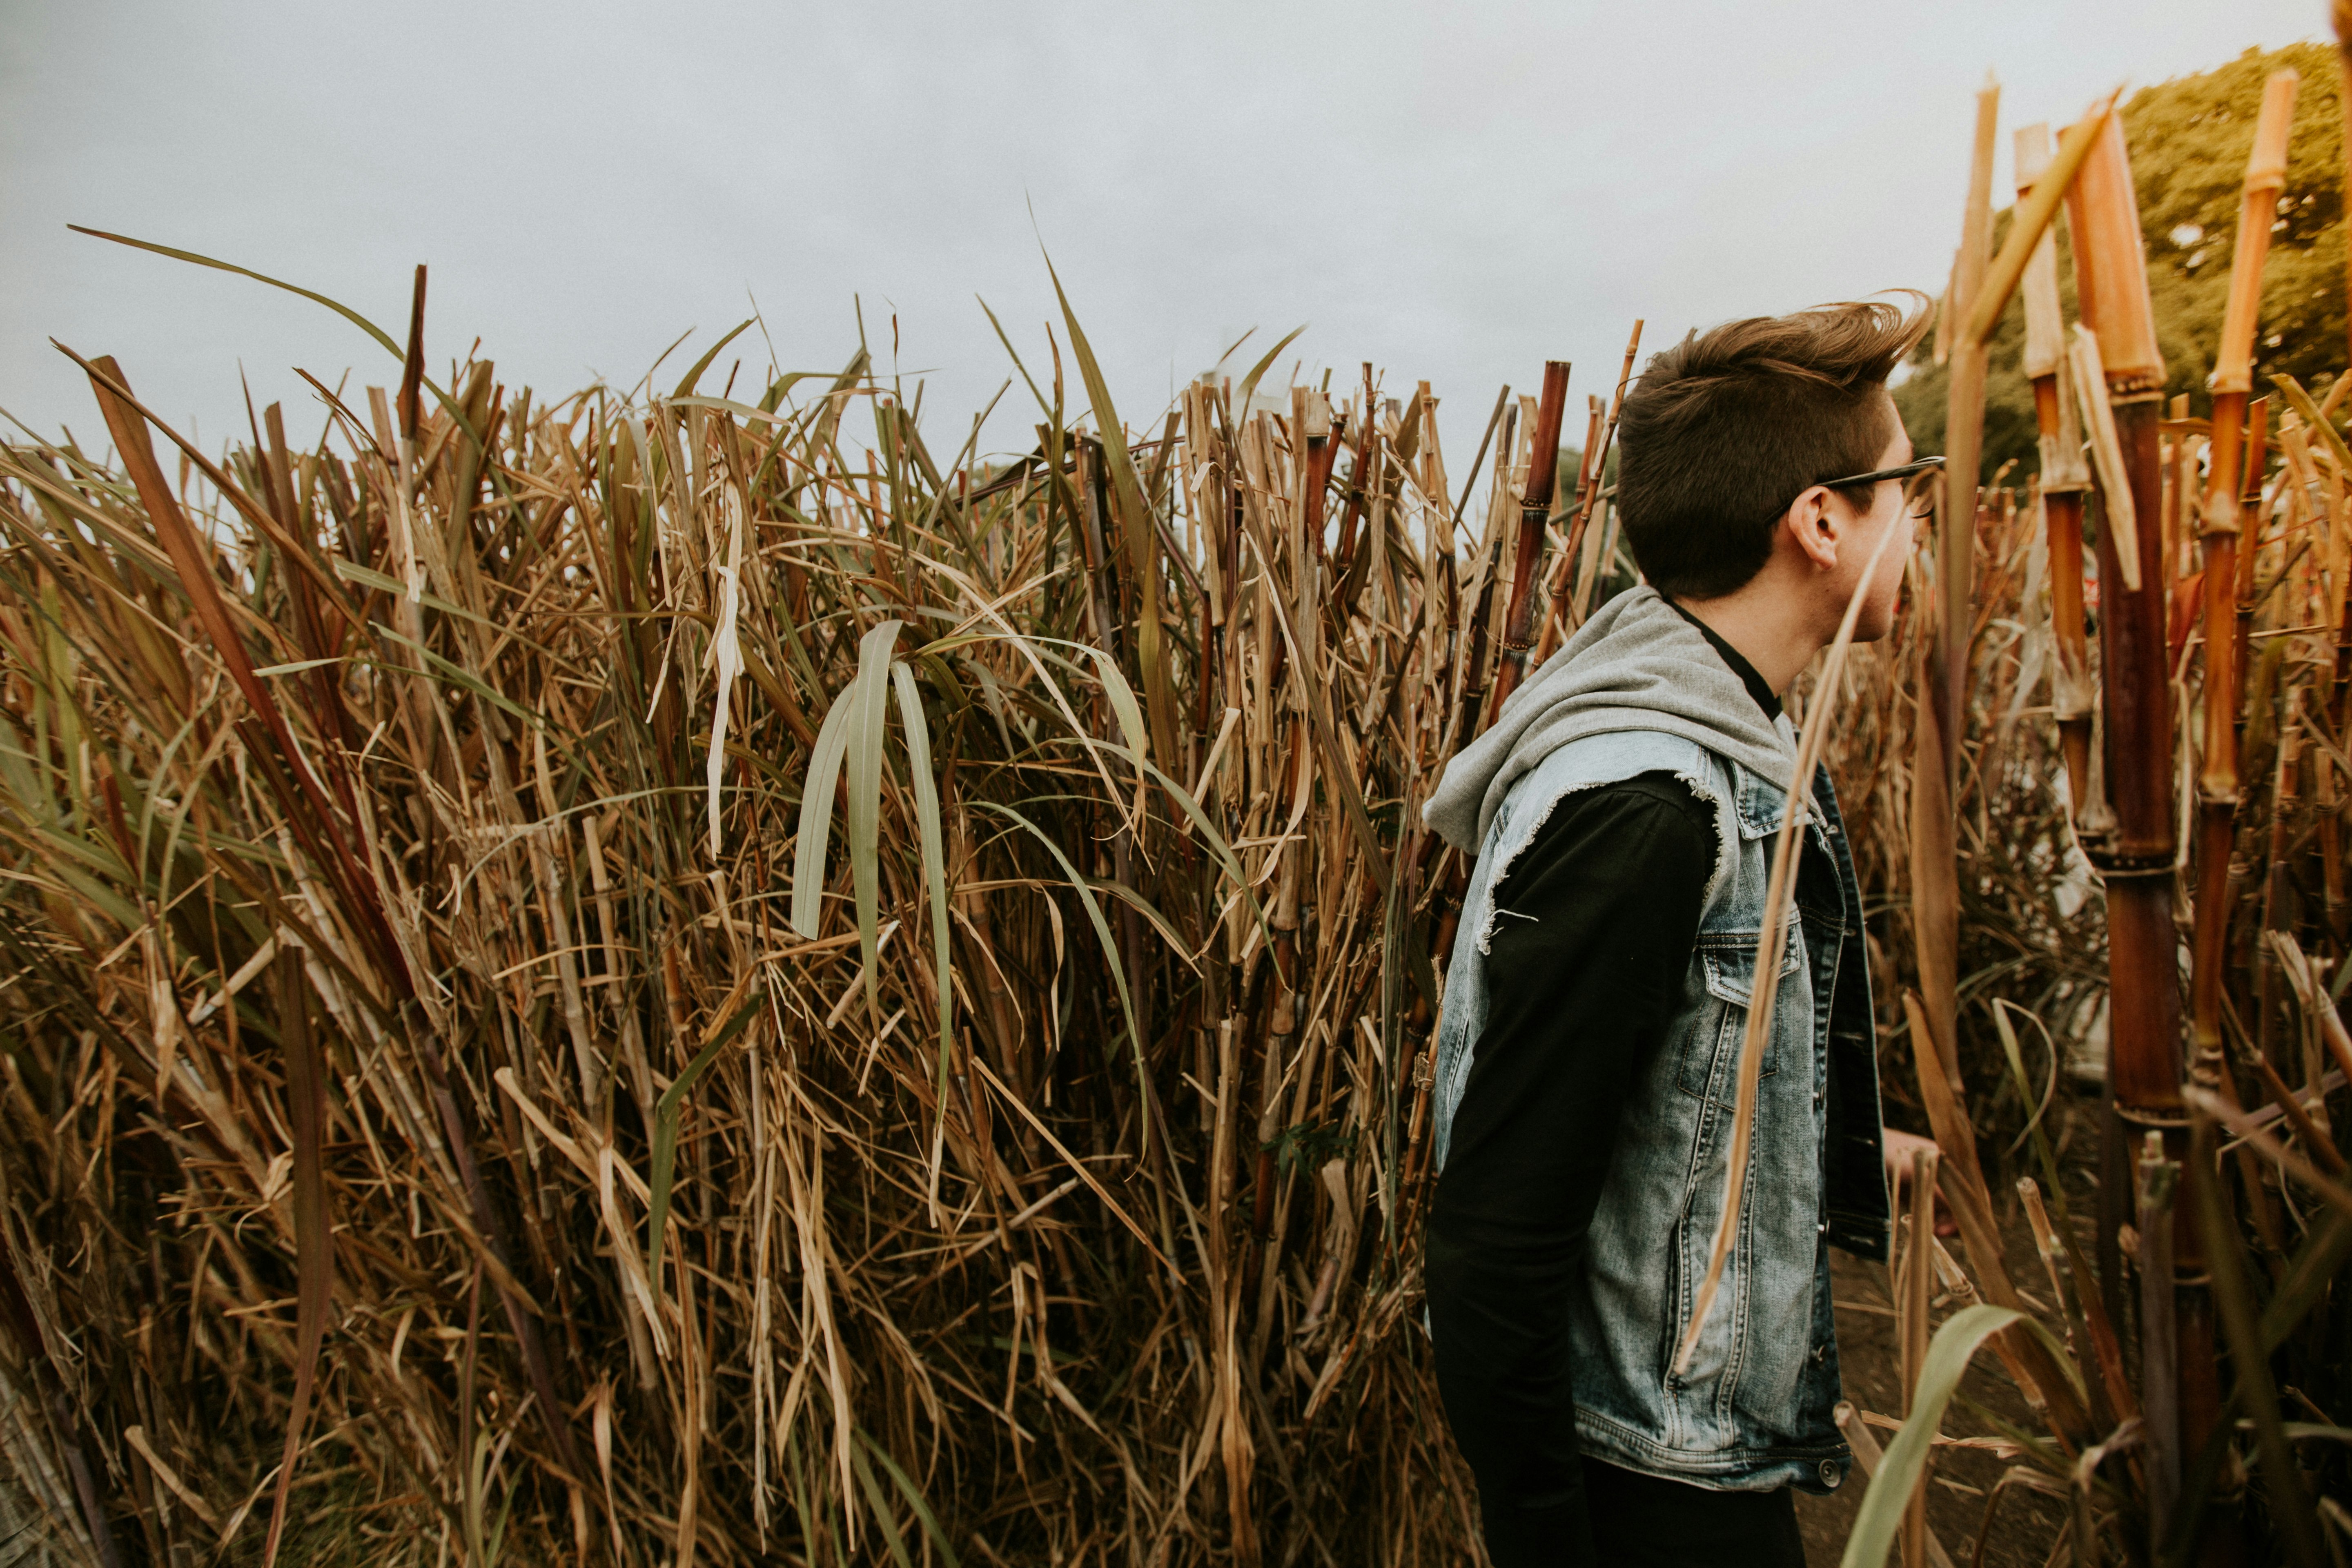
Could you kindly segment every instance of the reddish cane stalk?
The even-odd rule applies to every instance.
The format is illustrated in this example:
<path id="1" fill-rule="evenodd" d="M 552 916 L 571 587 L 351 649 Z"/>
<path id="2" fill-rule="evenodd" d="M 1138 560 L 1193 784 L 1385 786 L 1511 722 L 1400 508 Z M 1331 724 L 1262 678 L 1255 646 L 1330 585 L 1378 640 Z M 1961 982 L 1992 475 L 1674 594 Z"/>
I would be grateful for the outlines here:
<path id="1" fill-rule="evenodd" d="M 2230 908 L 2229 878 L 2239 790 L 2236 720 L 2242 701 L 2243 672 L 2237 657 L 2236 621 L 2242 525 L 2239 498 L 2242 444 L 2252 383 L 2252 355 L 2272 213 L 2284 181 L 2287 142 L 2298 78 L 2291 69 L 2269 78 L 2246 173 L 2226 310 L 2214 371 L 2210 460 L 2202 518 L 2205 654 L 2203 763 L 2200 777 L 2196 913 L 2192 992 L 2193 1037 L 2200 1066 L 2218 1064 L 2222 1047 L 2221 1005 Z"/>
<path id="2" fill-rule="evenodd" d="M 1476 739 L 1486 707 L 1488 675 L 1485 663 L 1495 580 L 1494 546 L 1483 552 L 1486 558 L 1479 572 L 1480 589 L 1467 630 L 1467 644 L 1459 678 L 1461 693 L 1450 731 L 1449 756 Z M 1452 518 L 1458 522 L 1498 426 L 1503 430 L 1503 453 L 1497 464 L 1508 464 L 1517 411 L 1508 406 L 1510 388 L 1503 386 L 1460 500 L 1453 507 Z M 1490 519 L 1489 532 L 1493 536 L 1494 520 Z"/>
<path id="3" fill-rule="evenodd" d="M 1536 581 L 1556 486 L 1559 433 L 1564 413 L 1570 364 L 1564 361 L 1547 361 L 1513 558 L 1513 581 L 1506 616 L 1502 655 L 1488 700 L 1498 713 L 1523 678 L 1531 644 Z"/>
<path id="4" fill-rule="evenodd" d="M 1609 448 L 1613 441 L 1644 325 L 1643 319 L 1636 319 L 1630 335 L 1618 380 L 1604 423 L 1596 414 L 1580 473 L 1578 510 L 1564 543 L 1561 579 L 1565 585 L 1548 613 L 1537 657 L 1538 663 L 1559 646 L 1567 631 L 1580 622 L 1593 589 L 1592 582 L 1578 580 L 1580 553 L 1601 487 Z M 1594 575 L 1607 572 L 1606 556 L 1595 562 Z"/>
<path id="5" fill-rule="evenodd" d="M 2116 816 L 2113 836 L 2088 846 L 2105 882 L 2110 946 L 2110 1079 L 2116 1112 L 2131 1135 L 2159 1131 L 2171 1162 L 2186 1154 L 2188 1124 L 2182 1108 L 2181 1011 L 2172 910 L 2175 857 L 2172 708 L 2168 684 L 2158 441 L 2164 366 L 2155 332 L 2136 196 L 2120 121 L 2110 120 L 2068 199 L 2079 303 L 2104 369 L 2116 437 L 2113 453 L 2138 526 L 2102 528 L 2098 541 L 2105 785 Z M 2149 1415 L 2150 1496 L 2158 1500 L 2177 1494 L 2180 1456 L 2201 1439 L 2217 1401 L 2213 1325 L 2200 1238 L 2184 1209 L 2169 1213 L 2173 1290 L 2144 1297 L 2158 1310 L 2169 1305 L 2175 1321 L 2143 1323 L 2143 1399 Z M 2154 1539 L 2161 1540 L 2169 1520 L 2153 1517 Z M 2180 1413 L 2173 1422 L 2157 1418 L 2168 1404 Z M 2128 565 L 2118 552 L 2127 544 L 2138 558 Z"/>

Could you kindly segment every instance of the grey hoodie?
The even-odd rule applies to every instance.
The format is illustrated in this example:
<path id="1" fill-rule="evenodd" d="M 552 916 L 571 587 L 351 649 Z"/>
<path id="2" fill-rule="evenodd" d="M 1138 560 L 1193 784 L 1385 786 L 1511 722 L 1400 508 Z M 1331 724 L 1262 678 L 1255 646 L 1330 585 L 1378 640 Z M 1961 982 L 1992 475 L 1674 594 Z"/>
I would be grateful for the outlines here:
<path id="1" fill-rule="evenodd" d="M 1692 741 L 1737 763 L 1787 792 L 1795 763 L 1793 732 L 1786 721 L 1769 722 L 1739 679 L 1729 670 L 1699 631 L 1652 588 L 1643 585 L 1610 600 L 1504 704 L 1492 727 L 1452 759 L 1423 810 L 1424 821 L 1466 856 L 1479 852 L 1498 808 L 1515 784 L 1559 747 L 1590 735 L 1634 729 L 1664 731 Z"/>

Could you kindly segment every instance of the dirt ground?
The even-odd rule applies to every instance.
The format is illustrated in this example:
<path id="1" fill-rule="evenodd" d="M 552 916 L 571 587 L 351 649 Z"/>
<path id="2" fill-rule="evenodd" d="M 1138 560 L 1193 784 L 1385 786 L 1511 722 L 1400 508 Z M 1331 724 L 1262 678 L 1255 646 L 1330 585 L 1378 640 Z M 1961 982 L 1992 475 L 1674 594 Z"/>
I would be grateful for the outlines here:
<path id="1" fill-rule="evenodd" d="M 1886 1268 L 1832 1250 L 1832 1279 L 1844 1395 L 1862 1410 L 1894 1415 L 1901 1410 L 1894 1313 Z M 1927 1509 L 1929 1527 L 1957 1564 L 1969 1564 L 1985 1524 L 1988 1496 L 2007 1464 L 1986 1453 L 1944 1448 L 1930 1482 Z M 1986 1568 L 2043 1568 L 2063 1521 L 2053 1500 L 2013 1485 L 2001 1495 L 1981 1560 Z M 1866 1488 L 1858 1468 L 1837 1492 L 1822 1497 L 1798 1494 L 1797 1510 L 1811 1568 L 1835 1568 Z M 2041 1428 L 1994 1356 L 1982 1351 L 1961 1384 L 1961 1394 L 2032 1431 Z M 2039 1301 L 2047 1300 L 2050 1287 L 2013 1196 L 2001 1213 L 2011 1279 Z M 2087 1171 L 2069 1167 L 2066 1196 L 2079 1220 L 2095 1201 Z M 1979 1430 L 1956 1405 L 1944 1421 L 1945 1433 L 1960 1436 Z M 1958 1305 L 1938 1297 L 1931 1320 L 1937 1327 Z M 1947 1237 L 1945 1246 L 1965 1262 L 1965 1252 L 1957 1237 Z M 1882 1447 L 1893 1437 L 1891 1430 L 1877 1431 Z"/>
<path id="2" fill-rule="evenodd" d="M 1892 1415 L 1900 1410 L 1894 1320 L 1884 1268 L 1833 1252 L 1832 1267 L 1843 1378 L 1846 1397 L 1862 1409 Z M 1929 1486 L 1928 1524 L 1958 1564 L 1968 1564 L 1985 1518 L 1986 1497 L 2006 1465 L 1988 1454 L 1946 1449 Z M 2042 1568 L 2063 1521 L 2053 1500 L 2012 1485 L 2002 1497 L 1982 1561 L 1989 1568 Z M 1837 1492 L 1823 1497 L 1798 1494 L 1797 1511 L 1811 1568 L 1833 1568 L 1841 1555 L 1865 1489 L 1858 1469 Z M 2032 1416 L 1990 1352 L 1984 1352 L 1961 1385 L 1965 1394 L 2032 1429 Z M 1957 1410 L 1946 1418 L 1945 1431 L 1962 1436 L 1974 1430 Z M 1878 1430 L 1881 1446 L 1892 1440 L 1891 1430 Z"/>

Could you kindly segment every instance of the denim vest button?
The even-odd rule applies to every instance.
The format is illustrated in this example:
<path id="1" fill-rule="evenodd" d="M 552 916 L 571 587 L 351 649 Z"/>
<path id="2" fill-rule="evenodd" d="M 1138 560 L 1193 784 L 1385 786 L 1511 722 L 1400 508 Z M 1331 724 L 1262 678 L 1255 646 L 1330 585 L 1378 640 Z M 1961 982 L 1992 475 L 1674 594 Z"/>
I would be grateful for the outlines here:
<path id="1" fill-rule="evenodd" d="M 1819 1475 L 1822 1484 L 1827 1489 L 1833 1490 L 1840 1486 L 1843 1477 L 1842 1469 L 1835 1461 L 1825 1459 L 1819 1463 Z"/>

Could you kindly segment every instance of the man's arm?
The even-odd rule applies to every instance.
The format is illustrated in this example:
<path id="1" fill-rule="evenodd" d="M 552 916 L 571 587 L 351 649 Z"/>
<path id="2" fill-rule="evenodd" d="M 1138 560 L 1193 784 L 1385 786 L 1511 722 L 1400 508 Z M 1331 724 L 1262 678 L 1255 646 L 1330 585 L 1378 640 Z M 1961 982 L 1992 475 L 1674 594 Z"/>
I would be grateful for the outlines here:
<path id="1" fill-rule="evenodd" d="M 1656 1046 L 1691 953 L 1705 889 L 1718 852 L 1712 812 L 1670 774 L 1657 773 L 1563 798 L 1496 892 L 1498 913 L 1487 959 L 1490 1014 L 1478 1040 L 1427 1226 L 1425 1279 L 1440 1386 L 1450 1425 L 1477 1481 L 1495 1568 L 1592 1563 L 1566 1340 L 1567 1305 L 1583 1259 L 1585 1237 L 1610 1165 L 1622 1111 L 1640 1064 Z"/>

